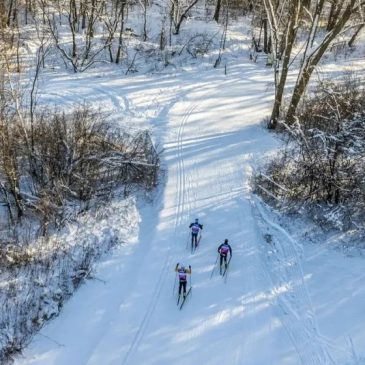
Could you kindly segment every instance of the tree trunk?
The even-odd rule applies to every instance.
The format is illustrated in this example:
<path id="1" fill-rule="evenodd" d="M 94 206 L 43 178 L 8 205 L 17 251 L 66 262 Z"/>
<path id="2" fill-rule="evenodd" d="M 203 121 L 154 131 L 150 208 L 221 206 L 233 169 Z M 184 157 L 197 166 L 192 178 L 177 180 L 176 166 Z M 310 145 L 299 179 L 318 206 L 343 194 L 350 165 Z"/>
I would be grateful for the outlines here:
<path id="1" fill-rule="evenodd" d="M 7 26 L 10 27 L 11 21 L 11 17 L 13 6 L 13 0 L 10 0 L 8 12 L 7 21 Z"/>
<path id="2" fill-rule="evenodd" d="M 325 36 L 324 40 L 320 46 L 305 60 L 303 66 L 302 71 L 299 75 L 293 93 L 286 117 L 287 124 L 292 124 L 295 120 L 295 114 L 301 98 L 304 93 L 309 82 L 311 76 L 315 68 L 330 44 L 333 40 L 341 31 L 344 27 L 354 11 L 355 11 L 354 6 L 357 0 L 351 0 L 340 18 L 339 16 L 335 25 L 331 31 Z"/>
<path id="3" fill-rule="evenodd" d="M 281 106 L 287 77 L 289 69 L 290 58 L 291 56 L 292 50 L 297 33 L 298 28 L 297 23 L 302 9 L 302 5 L 301 0 L 292 1 L 289 15 L 289 22 L 287 28 L 287 32 L 285 38 L 285 46 L 284 53 L 282 59 L 282 65 L 280 77 L 278 86 L 276 90 L 275 100 L 273 108 L 272 113 L 268 127 L 270 129 L 275 129 L 277 125 L 278 119 L 280 115 L 280 110 Z"/>
<path id="4" fill-rule="evenodd" d="M 4 2 L 2 1 L 0 1 L 0 30 L 4 29 L 6 24 L 6 19 L 5 12 L 6 14 Z"/>
<path id="5" fill-rule="evenodd" d="M 350 47 L 353 47 L 355 41 L 358 35 L 362 29 L 365 25 L 365 24 L 361 24 L 357 29 L 353 35 L 348 43 L 349 48 Z"/>
<path id="6" fill-rule="evenodd" d="M 310 10 L 311 4 L 311 0 L 303 0 L 303 7 L 307 9 L 308 10 Z"/>
<path id="7" fill-rule="evenodd" d="M 331 8 L 328 20 L 327 27 L 327 31 L 331 31 L 335 25 L 337 21 L 344 4 L 343 1 L 338 0 L 334 0 L 331 6 Z"/>
<path id="8" fill-rule="evenodd" d="M 144 0 L 143 18 L 143 41 L 146 41 L 148 37 L 147 34 L 147 14 L 148 0 Z"/>
<path id="9" fill-rule="evenodd" d="M 221 0 L 217 0 L 217 1 L 214 14 L 213 18 L 217 23 L 219 20 L 219 18 L 221 6 Z"/>
<path id="10" fill-rule="evenodd" d="M 178 2 L 176 1 L 175 0 L 174 9 L 173 21 L 174 23 L 174 29 L 173 34 L 178 35 L 180 30 L 180 28 L 184 19 L 186 18 L 189 11 L 198 1 L 199 0 L 193 0 L 189 5 L 184 11 L 182 15 L 180 15 L 180 11 Z"/>
<path id="11" fill-rule="evenodd" d="M 24 19 L 26 26 L 28 23 L 28 11 L 29 7 L 28 2 L 30 0 L 26 0 L 25 4 L 25 8 Z"/>
<path id="12" fill-rule="evenodd" d="M 89 58 L 91 48 L 92 44 L 92 40 L 94 36 L 94 30 L 95 16 L 96 4 L 96 0 L 91 0 L 91 7 L 90 14 L 88 19 L 86 35 L 85 50 L 84 56 L 84 60 L 83 62 Z"/>
<path id="13" fill-rule="evenodd" d="M 264 37 L 264 51 L 267 55 L 268 51 L 268 32 L 267 23 L 267 19 L 263 19 L 263 23 Z"/>
<path id="14" fill-rule="evenodd" d="M 75 0 L 70 0 L 70 5 L 69 22 L 72 38 L 72 60 L 73 58 L 75 65 L 76 63 L 77 49 L 76 39 L 76 35 L 77 15 L 76 3 Z"/>
<path id="15" fill-rule="evenodd" d="M 120 27 L 118 43 L 118 49 L 117 51 L 115 63 L 118 64 L 119 64 L 120 60 L 123 43 L 124 22 L 124 13 L 126 2 L 127 1 L 123 0 L 121 4 L 121 13 L 120 19 L 121 17 L 120 23 Z"/>
<path id="16" fill-rule="evenodd" d="M 86 6 L 84 2 L 83 1 L 80 5 L 80 14 L 82 19 L 81 22 L 81 28 L 83 31 L 86 27 Z"/>

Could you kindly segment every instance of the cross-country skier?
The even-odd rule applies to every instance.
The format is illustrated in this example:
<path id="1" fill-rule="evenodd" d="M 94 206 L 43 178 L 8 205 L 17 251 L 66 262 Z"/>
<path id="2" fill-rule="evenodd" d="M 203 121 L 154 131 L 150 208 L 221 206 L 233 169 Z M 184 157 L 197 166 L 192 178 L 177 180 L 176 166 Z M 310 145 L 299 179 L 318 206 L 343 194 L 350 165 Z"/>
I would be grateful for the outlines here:
<path id="1" fill-rule="evenodd" d="M 190 264 L 188 268 L 186 268 L 178 263 L 177 262 L 175 269 L 175 270 L 178 274 L 179 280 L 179 296 L 181 295 L 181 291 L 183 291 L 183 295 L 185 298 L 186 294 L 187 278 L 187 274 L 191 274 L 192 272 Z"/>
<path id="2" fill-rule="evenodd" d="M 191 242 L 192 250 L 194 247 L 194 243 L 196 248 L 198 244 L 198 238 L 197 238 L 200 231 L 201 230 L 203 229 L 203 225 L 199 223 L 199 219 L 195 219 L 195 222 L 190 224 L 189 227 L 191 230 Z"/>
<path id="3" fill-rule="evenodd" d="M 228 242 L 228 239 L 225 239 L 223 243 L 218 247 L 218 250 L 217 250 L 220 255 L 220 274 L 222 274 L 222 268 L 223 260 L 225 265 L 225 270 L 227 270 L 228 266 L 227 260 L 228 252 L 230 255 L 230 260 L 232 257 L 232 249 Z"/>

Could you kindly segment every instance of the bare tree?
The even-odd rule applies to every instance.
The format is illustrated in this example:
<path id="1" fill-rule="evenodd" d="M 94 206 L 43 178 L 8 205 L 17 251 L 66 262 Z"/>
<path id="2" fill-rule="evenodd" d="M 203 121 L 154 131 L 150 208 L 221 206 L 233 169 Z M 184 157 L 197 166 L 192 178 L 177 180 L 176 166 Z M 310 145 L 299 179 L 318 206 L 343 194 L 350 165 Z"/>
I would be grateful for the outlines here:
<path id="1" fill-rule="evenodd" d="M 219 20 L 219 18 L 221 6 L 221 0 L 217 0 L 214 14 L 213 18 L 217 23 Z"/>
<path id="2" fill-rule="evenodd" d="M 147 11 L 149 4 L 148 0 L 140 0 L 140 4 L 143 12 L 143 28 L 142 37 L 143 41 L 146 41 L 148 36 L 147 35 Z"/>
<path id="3" fill-rule="evenodd" d="M 348 46 L 351 47 L 353 47 L 356 40 L 362 29 L 364 28 L 365 24 L 365 23 L 359 25 L 358 26 L 356 30 L 352 36 L 349 42 L 348 41 Z"/>
<path id="4" fill-rule="evenodd" d="M 186 18 L 189 11 L 197 4 L 198 0 L 172 0 L 172 12 L 171 12 L 173 28 L 173 34 L 177 35 L 178 34 L 179 34 L 182 23 Z"/>
<path id="5" fill-rule="evenodd" d="M 264 3 L 272 31 L 272 38 L 274 41 L 274 58 L 276 63 L 279 57 L 282 61 L 282 65 L 280 69 L 279 82 L 275 82 L 275 99 L 271 117 L 268 127 L 272 129 L 276 127 L 279 116 L 286 82 L 293 48 L 299 27 L 300 17 L 303 7 L 302 0 L 294 0 L 289 2 L 288 15 L 284 34 L 281 41 L 277 38 L 280 34 L 280 30 L 279 28 L 281 19 L 278 16 L 278 10 L 283 11 L 283 9 L 278 7 L 272 0 L 264 0 Z M 280 44 L 283 49 L 283 54 L 278 54 L 278 41 Z M 278 68 L 274 67 L 275 77 L 277 78 L 276 72 Z"/>
<path id="6" fill-rule="evenodd" d="M 120 61 L 123 45 L 123 34 L 124 30 L 125 14 L 125 8 L 127 5 L 127 1 L 125 0 L 120 0 L 122 1 L 118 2 L 119 8 L 117 19 L 120 23 L 119 34 L 118 41 L 118 45 L 115 62 L 117 65 Z"/>
<path id="7" fill-rule="evenodd" d="M 311 49 L 308 48 L 303 59 L 302 64 L 290 102 L 286 117 L 286 121 L 290 124 L 294 122 L 296 110 L 303 94 L 309 82 L 311 76 L 316 66 L 331 43 L 344 29 L 354 13 L 360 10 L 359 7 L 364 5 L 364 3 L 360 3 L 356 0 L 350 0 L 346 5 L 343 11 L 337 19 L 332 29 L 326 33 L 319 45 Z M 312 44 L 312 31 L 308 39 L 307 44 Z"/>
<path id="8" fill-rule="evenodd" d="M 308 33 L 307 38 L 302 48 L 304 51 L 301 56 L 300 68 L 297 80 L 286 117 L 289 123 L 293 122 L 296 108 L 305 90 L 314 69 L 331 43 L 339 34 L 345 30 L 349 22 L 353 17 L 361 8 L 364 5 L 357 0 L 351 0 L 344 2 L 333 0 L 329 12 L 327 30 L 325 34 L 317 32 L 320 26 L 320 21 L 326 14 L 327 9 L 325 0 L 318 0 L 314 3 L 310 1 L 296 0 L 288 2 L 283 2 L 276 0 L 263 0 L 263 2 L 268 19 L 273 45 L 273 53 L 274 63 L 281 61 L 281 66 L 279 70 L 275 67 L 275 99 L 268 127 L 271 128 L 276 128 L 282 105 L 287 76 L 293 57 L 292 53 L 294 44 L 297 40 L 298 29 Z M 319 46 L 314 47 L 314 42 L 315 38 L 319 43 Z M 359 27 L 365 22 L 361 22 L 358 29 L 360 31 L 362 27 Z M 356 39 L 356 32 L 354 36 Z"/>
<path id="9" fill-rule="evenodd" d="M 344 5 L 344 1 L 340 0 L 332 0 L 332 2 L 330 10 L 328 17 L 327 27 L 327 31 L 328 31 L 332 30 L 339 16 Z"/>
<path id="10" fill-rule="evenodd" d="M 110 32 L 104 43 L 97 42 L 93 42 L 94 36 L 94 28 L 96 21 L 103 18 L 105 6 L 105 1 L 99 1 L 93 0 L 83 3 L 82 7 L 78 7 L 76 0 L 61 0 L 57 3 L 59 16 L 59 19 L 67 18 L 67 24 L 71 34 L 71 50 L 62 40 L 59 33 L 59 26 L 56 21 L 56 15 L 53 9 L 47 2 L 49 0 L 40 0 L 43 4 L 46 11 L 45 16 L 50 33 L 54 41 L 56 48 L 60 51 L 66 62 L 70 63 L 75 72 L 81 72 L 93 65 L 99 54 L 109 47 L 112 41 L 114 33 Z M 85 19 L 86 25 L 85 30 L 84 43 L 80 42 L 82 38 L 78 35 L 79 23 L 80 18 Z M 84 20 L 82 20 L 82 28 L 84 25 Z"/>

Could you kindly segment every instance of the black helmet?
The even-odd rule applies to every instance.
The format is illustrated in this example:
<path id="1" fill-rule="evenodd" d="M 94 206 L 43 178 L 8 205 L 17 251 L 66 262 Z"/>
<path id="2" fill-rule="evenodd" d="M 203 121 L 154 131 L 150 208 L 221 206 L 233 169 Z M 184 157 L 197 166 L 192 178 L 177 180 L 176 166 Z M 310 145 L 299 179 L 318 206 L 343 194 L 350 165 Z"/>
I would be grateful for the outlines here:
<path id="1" fill-rule="evenodd" d="M 228 244 L 228 239 L 225 239 L 224 242 L 226 244 Z"/>

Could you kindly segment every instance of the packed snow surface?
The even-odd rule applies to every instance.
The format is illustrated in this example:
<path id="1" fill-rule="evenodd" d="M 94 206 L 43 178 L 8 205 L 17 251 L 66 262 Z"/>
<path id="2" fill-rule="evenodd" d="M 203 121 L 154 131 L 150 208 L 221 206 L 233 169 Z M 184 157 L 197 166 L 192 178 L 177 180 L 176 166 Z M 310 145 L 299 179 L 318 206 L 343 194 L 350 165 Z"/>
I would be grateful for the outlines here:
<path id="1" fill-rule="evenodd" d="M 51 79 L 42 86 L 42 100 L 66 104 L 77 101 L 101 102 L 115 117 L 128 116 L 122 121 L 130 127 L 149 126 L 156 139 L 164 149 L 163 156 L 166 180 L 152 204 L 140 204 L 140 229 L 138 234 L 100 263 L 96 279 L 83 286 L 65 306 L 60 316 L 44 328 L 16 361 L 17 365 L 186 365 L 190 364 L 219 365 L 281 365 L 360 364 L 365 347 L 364 324 L 365 314 L 364 263 L 361 257 L 348 257 L 327 247 L 302 245 L 277 223 L 273 214 L 257 200 L 252 198 L 250 182 L 254 166 L 264 153 L 276 150 L 277 141 L 259 124 L 269 111 L 272 99 L 272 71 L 248 60 L 248 35 L 231 29 L 228 34 L 227 51 L 231 53 L 218 68 L 206 67 L 203 63 L 175 73 L 125 76 L 118 76 L 116 69 L 102 69 L 79 75 L 47 75 Z M 177 262 L 192 266 L 192 294 L 181 311 L 176 307 L 175 275 L 174 268 Z M 234 251 L 226 283 L 216 269 L 211 276 L 217 256 L 217 247 L 225 238 L 229 239 Z M 198 217 L 204 227 L 199 248 L 193 255 L 187 248 L 188 224 Z"/>

